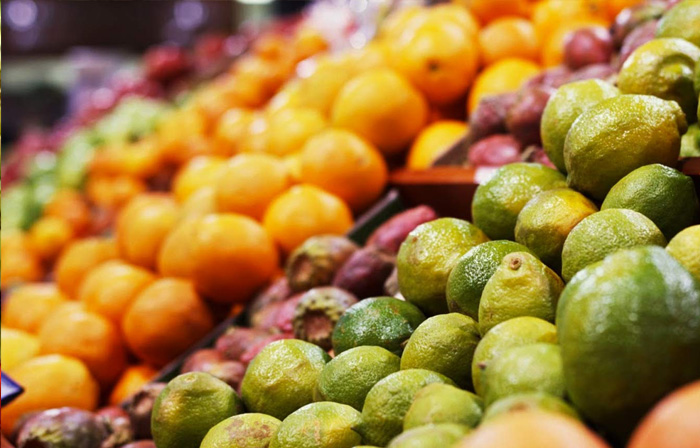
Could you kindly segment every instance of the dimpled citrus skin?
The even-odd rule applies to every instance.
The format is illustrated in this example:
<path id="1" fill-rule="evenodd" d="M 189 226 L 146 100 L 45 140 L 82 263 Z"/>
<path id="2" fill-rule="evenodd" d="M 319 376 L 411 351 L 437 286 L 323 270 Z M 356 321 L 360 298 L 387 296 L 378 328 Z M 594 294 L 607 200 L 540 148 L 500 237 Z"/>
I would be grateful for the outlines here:
<path id="1" fill-rule="evenodd" d="M 665 14 L 662 18 L 657 29 L 656 37 L 677 37 L 682 38 L 700 47 L 700 27 L 697 26 L 700 20 L 700 0 L 683 0 Z"/>
<path id="2" fill-rule="evenodd" d="M 404 430 L 410 429 L 429 424 L 454 423 L 474 428 L 480 423 L 483 413 L 483 399 L 471 392 L 465 391 L 450 385 L 438 383 L 433 383 L 420 390 L 415 396 L 414 400 L 404 418 Z"/>
<path id="3" fill-rule="evenodd" d="M 661 247 L 644 246 L 619 251 L 588 267 L 574 277 L 563 292 L 557 312 L 557 321 L 567 393 L 572 402 L 583 415 L 609 432 L 619 440 L 625 440 L 643 415 L 661 398 L 679 386 L 700 377 L 700 296 L 700 284 L 672 257 Z"/>
<path id="4" fill-rule="evenodd" d="M 486 422 L 504 414 L 512 412 L 519 412 L 529 410 L 533 410 L 563 414 L 578 419 L 580 418 L 577 412 L 568 404 L 564 400 L 542 392 L 529 392 L 523 393 L 513 394 L 492 403 L 488 408 L 483 417 L 482 422 Z"/>
<path id="5" fill-rule="evenodd" d="M 583 113 L 573 124 L 566 139 L 564 151 L 564 158 L 568 174 L 567 181 L 570 187 L 594 199 L 602 200 L 615 183 L 630 172 L 641 166 L 654 163 L 659 163 L 669 166 L 675 166 L 679 155 L 681 135 L 687 130 L 687 122 L 677 103 L 645 95 L 621 95 L 603 101 Z"/>
<path id="6" fill-rule="evenodd" d="M 676 235 L 667 245 L 666 250 L 675 258 L 700 282 L 700 258 L 697 249 L 700 245 L 700 225 L 696 225 L 687 228 Z"/>
<path id="7" fill-rule="evenodd" d="M 387 448 L 437 448 L 451 446 L 471 432 L 470 427 L 452 423 L 442 423 L 444 424 L 427 425 L 409 430 L 399 435 L 390 442 Z"/>
<path id="8" fill-rule="evenodd" d="M 287 417 L 282 423 L 273 437 L 269 447 L 274 448 L 300 447 L 309 448 L 351 448 L 362 442 L 361 436 L 352 429 L 360 423 L 361 416 L 358 411 L 349 406 L 331 402 L 319 402 L 304 406 Z"/>
<path id="9" fill-rule="evenodd" d="M 278 419 L 264 414 L 252 413 L 237 415 L 224 420 L 209 430 L 202 443 L 200 448 L 229 448 L 234 443 L 237 448 L 267 448 L 273 436 L 281 423 Z"/>

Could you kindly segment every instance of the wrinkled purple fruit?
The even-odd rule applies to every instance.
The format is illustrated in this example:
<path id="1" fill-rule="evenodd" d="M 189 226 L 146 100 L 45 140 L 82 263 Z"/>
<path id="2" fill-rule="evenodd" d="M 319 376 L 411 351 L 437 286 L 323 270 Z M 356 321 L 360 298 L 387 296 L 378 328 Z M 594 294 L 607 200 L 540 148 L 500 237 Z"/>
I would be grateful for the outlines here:
<path id="1" fill-rule="evenodd" d="M 570 34 L 564 45 L 564 60 L 566 65 L 571 69 L 576 70 L 594 64 L 609 63 L 613 54 L 614 48 L 613 41 L 609 31 L 603 27 L 595 26 L 577 30 Z"/>
<path id="2" fill-rule="evenodd" d="M 511 107 L 508 112 L 506 121 L 508 131 L 519 141 L 522 146 L 535 145 L 541 144 L 540 124 L 543 112 L 550 97 L 554 91 L 552 88 L 543 86 L 534 86 L 536 87 L 526 88 L 521 90 L 515 103 Z"/>
<path id="3" fill-rule="evenodd" d="M 64 407 L 41 412 L 33 416 L 24 424 L 17 437 L 17 448 L 99 448 L 108 435 L 106 425 L 93 413 L 79 409 Z"/>
<path id="4" fill-rule="evenodd" d="M 494 135 L 477 142 L 469 148 L 468 160 L 471 165 L 476 166 L 481 166 L 498 167 L 503 165 L 520 161 L 521 157 L 521 144 L 512 136 L 505 133 L 500 135 Z"/>
<path id="5" fill-rule="evenodd" d="M 271 303 L 281 302 L 291 296 L 292 292 L 287 279 L 286 276 L 282 276 L 274 281 L 257 295 L 251 302 L 248 309 L 249 316 L 252 316 L 261 310 L 266 306 Z"/>
<path id="6" fill-rule="evenodd" d="M 331 338 L 335 325 L 347 309 L 358 302 L 357 298 L 352 294 L 342 289 L 335 287 L 321 287 L 312 289 L 304 294 L 296 307 L 293 323 L 295 337 L 302 340 L 315 344 L 327 351 L 332 348 Z"/>
<path id="7" fill-rule="evenodd" d="M 508 109 L 513 105 L 517 97 L 513 92 L 504 94 L 488 96 L 482 99 L 470 117 L 470 128 L 469 133 L 474 142 L 491 135 L 505 133 L 506 131 L 506 117 Z"/>
<path id="8" fill-rule="evenodd" d="M 349 257 L 358 249 L 357 245 L 347 238 L 341 236 L 325 235 L 308 238 L 301 246 L 294 250 L 287 261 L 285 269 L 290 288 L 295 292 L 302 292 L 314 287 L 330 285 L 336 272 Z"/>
<path id="9" fill-rule="evenodd" d="M 147 439 L 151 439 L 151 416 L 155 400 L 166 385 L 165 383 L 150 383 L 145 385 L 127 401 L 125 408 L 131 419 L 135 440 Z"/>
<path id="10" fill-rule="evenodd" d="M 374 246 L 367 246 L 354 253 L 346 262 L 337 273 L 333 281 L 333 286 L 340 288 L 349 292 L 361 299 L 383 295 L 384 284 L 386 280 L 391 273 L 395 265 L 395 258 Z"/>
<path id="11" fill-rule="evenodd" d="M 215 348 L 225 360 L 238 361 L 242 353 L 252 344 L 268 336 L 270 332 L 253 328 L 231 327 L 223 335 L 219 337 L 215 343 Z"/>
<path id="12" fill-rule="evenodd" d="M 615 47 L 620 48 L 628 35 L 636 28 L 648 21 L 660 19 L 667 7 L 664 1 L 647 1 L 625 9 L 618 14 L 611 28 L 611 34 Z"/>
<path id="13" fill-rule="evenodd" d="M 118 406 L 111 406 L 99 410 L 96 414 L 102 421 L 105 425 L 109 434 L 102 444 L 100 448 L 115 448 L 120 447 L 134 440 L 132 426 L 130 416 L 125 410 Z"/>
<path id="14" fill-rule="evenodd" d="M 433 209 L 427 206 L 419 206 L 400 213 L 396 215 L 377 228 L 370 236 L 366 244 L 392 255 L 397 255 L 400 246 L 411 231 L 421 224 L 437 219 L 438 215 Z"/>
<path id="15" fill-rule="evenodd" d="M 627 59 L 637 48 L 654 39 L 658 25 L 658 20 L 651 20 L 636 28 L 626 37 L 621 48 L 618 60 L 618 66 L 621 67 Z"/>

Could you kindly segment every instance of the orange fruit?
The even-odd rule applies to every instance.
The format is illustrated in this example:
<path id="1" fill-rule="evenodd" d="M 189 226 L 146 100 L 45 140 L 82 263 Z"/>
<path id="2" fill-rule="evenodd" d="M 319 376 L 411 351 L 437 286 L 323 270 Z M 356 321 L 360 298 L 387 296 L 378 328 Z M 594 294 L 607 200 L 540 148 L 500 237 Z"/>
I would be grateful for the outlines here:
<path id="1" fill-rule="evenodd" d="M 232 82 L 234 77 L 229 74 L 225 74 L 200 87 L 193 96 L 192 103 L 202 110 L 208 121 L 209 126 L 213 127 L 214 123 L 218 122 L 222 115 L 228 110 L 235 107 L 241 107 L 244 103 Z M 231 152 L 225 152 L 221 155 L 231 155 Z"/>
<path id="2" fill-rule="evenodd" d="M 176 225 L 179 218 L 179 209 L 174 200 L 166 194 L 151 193 L 137 196 L 128 203 L 121 212 L 117 220 L 116 229 L 116 237 L 121 257 L 133 264 L 150 269 L 155 269 L 158 254 L 161 244 L 172 228 Z"/>
<path id="3" fill-rule="evenodd" d="M 158 258 L 158 272 L 162 275 L 168 277 L 191 278 L 193 273 L 194 266 L 193 253 L 193 246 L 198 218 L 185 219 L 172 229 L 165 239 L 161 246 Z"/>
<path id="4" fill-rule="evenodd" d="M 549 35 L 548 39 L 542 49 L 542 62 L 544 67 L 552 67 L 562 64 L 564 59 L 564 49 L 566 41 L 570 34 L 579 29 L 594 26 L 602 26 L 607 28 L 607 24 L 605 20 L 596 18 L 591 18 L 587 19 L 578 19 L 569 21 L 560 25 Z"/>
<path id="5" fill-rule="evenodd" d="M 386 164 L 381 154 L 367 142 L 353 133 L 340 129 L 329 129 L 308 140 L 304 146 L 299 158 L 300 164 L 300 182 L 315 185 L 337 196 L 346 202 L 353 210 L 358 211 L 362 210 L 373 203 L 381 194 L 386 186 L 388 174 Z"/>
<path id="6" fill-rule="evenodd" d="M 288 108 L 293 108 L 300 107 L 301 103 L 301 79 L 295 77 L 283 85 L 267 104 L 265 110 L 269 113 L 273 113 Z M 247 131 L 247 126 L 240 131 L 239 140 L 240 141 L 244 138 Z M 309 66 L 313 66 L 313 62 L 309 61 L 306 65 Z"/>
<path id="7" fill-rule="evenodd" d="M 534 411 L 523 411 L 505 414 L 481 426 L 469 436 L 455 446 L 458 448 L 491 448 L 495 447 L 526 448 L 609 448 L 607 444 L 580 422 L 570 417 L 556 414 Z"/>
<path id="8" fill-rule="evenodd" d="M 98 314 L 74 307 L 64 307 L 59 309 L 45 320 L 38 333 L 41 344 L 41 352 L 45 354 L 60 354 L 74 357 L 83 361 L 97 381 L 103 386 L 113 385 L 126 367 L 126 352 L 119 333 L 118 327 L 106 318 Z"/>
<path id="9" fill-rule="evenodd" d="M 30 283 L 18 287 L 12 290 L 3 305 L 1 316 L 3 326 L 22 330 L 31 333 L 36 333 L 44 322 L 61 304 L 65 303 L 69 299 L 58 288 L 55 283 Z"/>
<path id="10" fill-rule="evenodd" d="M 273 60 L 281 58 L 287 55 L 289 43 L 286 38 L 280 33 L 268 32 L 261 35 L 254 41 L 251 49 L 252 53 L 261 58 L 266 59 Z"/>
<path id="11" fill-rule="evenodd" d="M 504 16 L 515 16 L 528 17 L 532 9 L 532 0 L 458 0 L 458 3 L 465 4 L 476 17 L 483 23 L 487 23 Z"/>
<path id="12" fill-rule="evenodd" d="M 418 170 L 425 169 L 431 166 L 433 162 L 454 145 L 458 140 L 466 135 L 468 128 L 466 123 L 460 121 L 448 120 L 435 122 L 424 129 L 418 136 L 411 147 L 408 155 L 407 166 L 409 169 Z"/>
<path id="13" fill-rule="evenodd" d="M 86 193 L 89 199 L 95 204 L 105 209 L 118 210 L 133 198 L 147 190 L 147 185 L 143 180 L 128 176 L 115 176 L 99 175 L 95 174 L 88 177 L 86 184 Z"/>
<path id="14" fill-rule="evenodd" d="M 417 5 L 411 5 L 410 3 L 405 6 L 395 10 L 384 19 L 379 29 L 379 38 L 393 39 L 399 37 L 409 26 L 414 20 L 425 20 L 427 17 L 427 9 Z"/>
<path id="15" fill-rule="evenodd" d="M 286 166 L 281 160 L 269 155 L 256 153 L 252 154 L 240 154 L 231 158 L 222 170 L 221 174 L 215 186 L 216 201 L 218 210 L 224 213 L 237 213 L 246 215 L 258 220 L 262 218 L 266 208 L 274 198 L 289 187 L 290 181 Z"/>
<path id="16" fill-rule="evenodd" d="M 210 186 L 201 188 L 190 195 L 188 197 L 181 205 L 181 219 L 185 220 L 186 219 L 196 218 L 217 212 L 216 195 L 216 191 L 214 187 Z"/>
<path id="17" fill-rule="evenodd" d="M 0 331 L 0 340 L 1 344 L 0 357 L 0 361 L 5 371 L 21 364 L 33 358 L 39 354 L 40 347 L 40 343 L 37 337 L 25 331 L 3 327 Z"/>
<path id="18" fill-rule="evenodd" d="M 74 237 L 73 230 L 70 224 L 62 218 L 50 216 L 45 216 L 36 221 L 29 231 L 28 234 L 29 243 L 34 253 L 40 258 L 45 261 L 53 261 L 61 251 Z"/>
<path id="19" fill-rule="evenodd" d="M 330 116 L 334 101 L 343 87 L 356 74 L 355 58 L 338 55 L 320 57 L 311 66 L 312 68 L 309 73 L 302 77 L 292 93 L 293 99 L 292 103 L 297 107 L 311 108 L 316 110 L 326 117 Z"/>
<path id="20" fill-rule="evenodd" d="M 284 82 L 293 73 L 293 67 L 291 59 L 279 58 L 272 59 L 259 57 L 251 54 L 238 59 L 233 66 L 234 77 L 231 81 L 231 87 L 240 101 L 242 106 L 254 108 L 263 106 L 274 94 L 280 88 Z"/>
<path id="21" fill-rule="evenodd" d="M 317 110 L 305 108 L 287 108 L 269 115 L 269 124 L 266 130 L 269 134 L 266 140 L 267 144 L 265 151 L 270 154 L 278 156 L 284 156 L 298 152 L 308 139 L 322 130 L 327 126 L 326 119 Z"/>
<path id="22" fill-rule="evenodd" d="M 267 209 L 263 221 L 265 229 L 287 255 L 311 236 L 323 234 L 344 234 L 352 227 L 353 223 L 352 213 L 346 204 L 338 197 L 311 185 L 302 184 L 291 188 L 277 197 Z"/>
<path id="23" fill-rule="evenodd" d="M 59 355 L 48 355 L 34 358 L 14 368 L 7 370 L 7 374 L 24 387 L 24 393 L 17 398 L 11 405 L 2 407 L 0 422 L 3 434 L 9 437 L 15 426 L 22 416 L 31 412 L 67 406 L 91 411 L 97 408 L 99 396 L 99 387 L 87 368 L 80 360 L 70 357 Z"/>
<path id="24" fill-rule="evenodd" d="M 199 107 L 189 105 L 172 111 L 160 121 L 157 131 L 158 144 L 160 145 L 160 150 L 165 160 L 172 163 L 182 163 L 187 158 L 183 154 L 188 151 L 187 145 L 191 140 L 208 135 L 209 131 L 209 121 L 205 112 Z"/>
<path id="25" fill-rule="evenodd" d="M 531 61 L 515 58 L 508 58 L 499 61 L 489 66 L 478 75 L 470 93 L 468 101 L 468 113 L 473 112 L 481 99 L 485 96 L 517 91 L 528 79 L 539 73 L 541 69 L 538 65 Z"/>
<path id="26" fill-rule="evenodd" d="M 487 66 L 499 60 L 510 58 L 520 58 L 538 62 L 540 55 L 540 48 L 533 24 L 529 20 L 518 17 L 502 17 L 493 21 L 479 32 L 479 44 L 483 61 Z"/>
<path id="27" fill-rule="evenodd" d="M 214 320 L 204 301 L 196 292 L 191 282 L 177 279 L 164 278 L 154 282 L 141 292 L 129 308 L 123 319 L 122 328 L 127 345 L 138 358 L 155 366 L 162 366 L 166 364 L 202 338 L 213 328 Z"/>
<path id="28" fill-rule="evenodd" d="M 572 21 L 584 20 L 596 17 L 604 18 L 607 15 L 605 11 L 600 11 L 599 5 L 592 1 L 588 0 L 546 0 L 538 2 L 534 6 L 532 16 L 532 20 L 539 42 L 543 44 L 548 43 L 550 35 L 555 32 L 557 28 Z"/>
<path id="29" fill-rule="evenodd" d="M 38 256 L 33 251 L 28 237 L 23 231 L 16 230 L 2 232 L 0 248 L 0 257 L 2 261 L 2 268 L 0 271 L 0 285 L 3 290 L 13 285 L 40 280 L 43 275 L 43 270 Z"/>
<path id="30" fill-rule="evenodd" d="M 427 11 L 427 17 L 436 18 L 455 22 L 472 36 L 475 37 L 478 33 L 481 26 L 478 19 L 473 15 L 469 9 L 457 3 L 443 3 L 430 7 Z"/>
<path id="31" fill-rule="evenodd" d="M 610 20 L 614 20 L 619 13 L 623 10 L 630 7 L 640 3 L 640 0 L 607 0 L 607 15 Z"/>
<path id="32" fill-rule="evenodd" d="M 332 122 L 334 126 L 351 130 L 374 145 L 384 154 L 395 154 L 406 148 L 427 122 L 428 109 L 425 99 L 406 79 L 393 70 L 381 68 L 364 72 L 350 80 L 339 92 L 333 104 L 332 113 Z"/>
<path id="33" fill-rule="evenodd" d="M 84 305 L 86 310 L 100 315 L 107 318 L 119 326 L 124 313 L 139 293 L 155 280 L 155 276 L 147 270 L 116 260 L 103 263 L 96 267 L 85 276 L 78 294 L 78 298 Z"/>
<path id="34" fill-rule="evenodd" d="M 474 36 L 457 23 L 446 19 L 428 19 L 417 27 L 401 34 L 392 47 L 392 62 L 397 71 L 408 78 L 414 86 L 423 93 L 430 103 L 445 104 L 453 101 L 464 95 L 473 81 L 479 67 L 479 51 Z"/>
<path id="35" fill-rule="evenodd" d="M 75 190 L 58 190 L 44 208 L 44 216 L 48 216 L 61 218 L 70 224 L 75 235 L 82 235 L 90 228 L 92 219 L 90 209 L 84 196 Z"/>
<path id="36" fill-rule="evenodd" d="M 210 187 L 215 184 L 225 164 L 226 159 L 214 156 L 199 156 L 190 160 L 180 168 L 173 180 L 172 188 L 173 194 L 176 200 L 181 203 L 185 201 L 191 195 L 200 189 L 206 187 Z"/>
<path id="37" fill-rule="evenodd" d="M 152 380 L 158 374 L 157 370 L 147 364 L 131 365 L 125 370 L 112 390 L 109 396 L 109 405 L 118 406 L 139 391 L 144 385 Z"/>
<path id="38" fill-rule="evenodd" d="M 90 174 L 115 175 L 123 175 L 142 179 L 146 179 L 156 175 L 161 167 L 162 157 L 160 149 L 154 138 L 148 137 L 132 143 L 121 143 L 105 145 L 98 151 L 96 151 L 90 165 Z"/>
<path id="39" fill-rule="evenodd" d="M 245 216 L 234 214 L 207 215 L 199 220 L 194 232 L 194 240 L 192 250 L 193 269 L 192 278 L 197 290 L 206 297 L 219 303 L 234 303 L 246 301 L 252 294 L 269 280 L 275 272 L 279 263 L 279 257 L 273 241 L 259 223 Z"/>
<path id="40" fill-rule="evenodd" d="M 294 33 L 291 44 L 293 53 L 293 59 L 297 62 L 301 61 L 328 49 L 328 43 L 321 33 L 317 30 L 309 26 L 300 25 Z"/>
<path id="41" fill-rule="evenodd" d="M 700 381 L 696 381 L 681 388 L 672 393 L 657 404 L 636 429 L 627 448 L 700 448 L 700 425 L 698 425 L 698 416 L 700 416 Z"/>
<path id="42" fill-rule="evenodd" d="M 227 145 L 231 154 L 235 154 L 241 151 L 241 143 L 247 131 L 248 127 L 255 116 L 255 113 L 247 109 L 239 108 L 231 108 L 222 115 L 217 124 L 214 132 L 214 136 L 223 145 Z"/>
<path id="43" fill-rule="evenodd" d="M 114 240 L 109 238 L 93 237 L 76 241 L 70 244 L 62 253 L 56 263 L 54 272 L 55 280 L 62 292 L 72 299 L 77 297 L 82 281 L 87 273 L 96 266 L 101 263 L 118 257 L 117 247 Z"/>

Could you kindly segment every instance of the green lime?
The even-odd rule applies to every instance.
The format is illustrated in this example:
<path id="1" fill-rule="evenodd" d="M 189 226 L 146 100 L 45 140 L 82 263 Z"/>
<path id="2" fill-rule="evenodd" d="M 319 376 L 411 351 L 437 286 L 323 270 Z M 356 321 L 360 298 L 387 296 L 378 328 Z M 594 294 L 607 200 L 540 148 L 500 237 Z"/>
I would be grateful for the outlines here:
<path id="1" fill-rule="evenodd" d="M 700 257 L 698 254 L 698 248 L 700 248 L 700 224 L 687 228 L 678 233 L 667 245 L 666 250 L 700 282 Z"/>
<path id="2" fill-rule="evenodd" d="M 422 369 L 408 369 L 394 373 L 381 380 L 371 389 L 366 398 L 362 413 L 362 421 L 358 428 L 358 432 L 362 435 L 365 442 L 380 446 L 386 446 L 391 439 L 401 433 L 403 425 L 403 420 L 417 392 L 429 384 L 436 383 L 454 384 L 450 379 L 438 373 Z"/>
<path id="3" fill-rule="evenodd" d="M 287 339 L 273 342 L 265 347 L 249 364 L 241 385 L 241 395 L 248 411 L 267 414 L 282 420 L 296 410 L 313 401 L 313 396 L 318 378 L 324 366 L 330 359 L 327 353 L 317 346 L 304 341 L 293 339 Z"/>
<path id="4" fill-rule="evenodd" d="M 689 127 L 687 132 L 682 136 L 681 145 L 680 156 L 681 158 L 688 157 L 700 157 L 700 125 L 696 123 L 690 126 Z"/>
<path id="5" fill-rule="evenodd" d="M 471 432 L 471 428 L 467 426 L 451 423 L 444 423 L 442 424 L 428 425 L 408 430 L 395 438 L 390 442 L 387 448 L 443 448 L 452 446 Z"/>
<path id="6" fill-rule="evenodd" d="M 671 256 L 661 247 L 644 246 L 619 251 L 579 272 L 565 288 L 556 313 L 567 393 L 575 407 L 594 423 L 617 437 L 619 441 L 624 440 L 653 405 L 678 386 L 700 378 L 700 284 Z"/>
<path id="7" fill-rule="evenodd" d="M 566 415 L 578 419 L 580 418 L 577 412 L 568 404 L 560 398 L 541 392 L 530 392 L 511 395 L 505 397 L 491 404 L 487 409 L 483 417 L 483 422 L 491 420 L 501 415 L 513 412 L 528 411 L 532 410 L 557 413 Z"/>
<path id="8" fill-rule="evenodd" d="M 362 437 L 353 429 L 360 423 L 361 417 L 360 413 L 352 407 L 338 403 L 326 402 L 319 402 L 306 405 L 292 413 L 281 423 L 270 444 L 270 448 L 352 448 L 362 443 Z"/>
<path id="9" fill-rule="evenodd" d="M 663 234 L 649 218 L 633 210 L 621 209 L 608 209 L 593 214 L 581 221 L 570 233 L 564 245 L 562 253 L 562 277 L 567 283 L 579 271 L 585 267 L 600 260 L 619 249 L 642 245 L 654 245 L 665 246 L 667 242 Z"/>
<path id="10" fill-rule="evenodd" d="M 551 343 L 557 343 L 557 328 L 552 324 L 536 317 L 518 317 L 498 324 L 487 333 L 477 346 L 472 362 L 472 376 L 475 390 L 477 394 L 483 397 L 484 389 L 482 379 L 482 373 L 489 365 L 492 360 L 502 355 L 507 349 L 540 342 Z"/>
<path id="11" fill-rule="evenodd" d="M 401 354 L 405 343 L 414 331 L 425 319 L 423 313 L 414 305 L 405 301 L 391 297 L 379 297 L 362 300 L 348 309 L 339 320 L 334 329 L 332 337 L 333 348 L 336 355 L 355 347 L 362 346 L 377 346 L 382 347 L 396 354 Z"/>
<path id="12" fill-rule="evenodd" d="M 478 324 L 470 317 L 456 313 L 451 313 L 434 316 L 423 322 L 414 332 L 408 341 L 401 358 L 401 369 L 425 369 L 440 373 L 451 379 L 459 386 L 467 389 L 472 383 L 470 367 L 474 352 L 480 339 Z"/>
<path id="13" fill-rule="evenodd" d="M 178 376 L 169 382 L 157 398 L 154 404 L 151 420 L 151 430 L 155 444 L 160 448 L 198 448 L 210 428 L 227 418 L 243 411 L 243 404 L 234 390 L 224 382 L 207 373 L 199 372 L 190 372 Z"/>
<path id="14" fill-rule="evenodd" d="M 549 159 L 561 172 L 566 173 L 566 169 L 564 161 L 564 146 L 566 137 L 574 121 L 585 111 L 603 100 L 619 95 L 619 90 L 609 83 L 601 80 L 584 80 L 570 83 L 558 88 L 548 101 L 543 113 L 541 121 L 541 135 L 543 147 Z"/>
<path id="15" fill-rule="evenodd" d="M 656 224 L 666 238 L 670 239 L 683 229 L 700 221 L 700 207 L 693 180 L 679 171 L 661 164 L 655 164 L 641 167 L 633 171 L 622 179 L 611 189 L 601 207 L 602 210 L 613 208 L 634 210 L 644 215 Z"/>
<path id="16" fill-rule="evenodd" d="M 700 23 L 700 1 L 696 0 L 684 0 L 673 7 L 664 15 L 659 23 L 656 34 L 657 37 L 675 37 L 684 39 L 700 47 L 700 28 L 697 23 Z"/>
<path id="17" fill-rule="evenodd" d="M 445 288 L 449 274 L 460 256 L 467 252 L 473 247 L 488 240 L 487 236 L 477 227 L 466 221 L 453 218 L 443 218 L 422 224 L 412 231 L 401 245 L 397 258 L 397 268 L 399 288 L 406 300 L 416 305 L 428 314 L 438 314 L 447 312 L 447 305 L 445 297 Z"/>
<path id="18" fill-rule="evenodd" d="M 663 100 L 649 95 L 620 95 L 600 102 L 586 111 L 573 123 L 565 142 L 564 155 L 568 176 L 567 180 L 570 187 L 594 199 L 603 200 L 609 189 L 623 177 L 635 169 L 648 164 L 659 163 L 669 166 L 675 166 L 679 155 L 681 135 L 687 130 L 687 124 L 684 114 L 676 102 Z"/>
<path id="19" fill-rule="evenodd" d="M 529 201 L 518 216 L 515 232 L 515 238 L 517 242 L 528 247 L 544 263 L 557 272 L 561 272 L 561 254 L 565 240 L 569 233 L 580 221 L 598 210 L 595 204 L 581 194 L 571 189 L 562 188 L 542 192 Z"/>
<path id="20" fill-rule="evenodd" d="M 520 244 L 506 240 L 497 240 L 480 244 L 471 249 L 459 259 L 449 276 L 446 288 L 446 295 L 449 311 L 464 314 L 477 320 L 479 304 L 484 287 L 504 257 L 513 252 L 531 252 L 528 248 Z"/>
<path id="21" fill-rule="evenodd" d="M 403 427 L 406 430 L 429 424 L 452 423 L 463 425 L 473 428 L 480 423 L 483 412 L 483 402 L 481 398 L 474 394 L 446 384 L 433 383 L 420 390 L 415 396 L 414 400 L 404 418 Z"/>
<path id="22" fill-rule="evenodd" d="M 515 252 L 504 257 L 501 263 L 485 286 L 479 309 L 479 329 L 482 336 L 495 326 L 503 322 L 516 317 L 527 316 L 536 317 L 553 323 L 559 296 L 565 285 L 556 273 L 546 266 L 534 256 L 526 252 Z"/>
<path id="23" fill-rule="evenodd" d="M 480 228 L 492 239 L 499 239 L 514 240 L 514 231 L 518 215 L 527 202 L 540 192 L 554 188 L 566 187 L 565 177 L 556 170 L 537 163 L 512 163 L 499 168 L 493 176 L 486 182 L 478 186 L 472 202 L 472 215 L 474 223 Z"/>
<path id="24" fill-rule="evenodd" d="M 240 448 L 267 448 L 272 438 L 281 423 L 278 419 L 264 414 L 250 413 L 233 416 L 222 421 L 209 430 L 202 442 L 200 448 L 229 448 L 233 446 Z"/>
<path id="25" fill-rule="evenodd" d="M 323 368 L 317 385 L 315 401 L 330 401 L 349 405 L 356 409 L 361 411 L 367 394 L 376 383 L 390 374 L 400 370 L 400 358 L 396 355 L 381 347 L 375 346 L 359 346 L 343 352 L 338 355 Z"/>

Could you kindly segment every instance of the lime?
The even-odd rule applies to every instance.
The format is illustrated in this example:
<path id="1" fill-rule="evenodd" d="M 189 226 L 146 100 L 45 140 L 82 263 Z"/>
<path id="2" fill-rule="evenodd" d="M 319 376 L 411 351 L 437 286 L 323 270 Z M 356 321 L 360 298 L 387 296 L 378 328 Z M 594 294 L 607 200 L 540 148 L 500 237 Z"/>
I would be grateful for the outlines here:
<path id="1" fill-rule="evenodd" d="M 352 429 L 360 423 L 361 416 L 358 411 L 347 405 L 329 402 L 319 402 L 306 405 L 292 413 L 281 423 L 270 444 L 270 448 L 353 448 L 362 442 L 360 435 Z"/>
<path id="2" fill-rule="evenodd" d="M 560 398 L 541 392 L 529 392 L 510 395 L 491 404 L 487 409 L 483 417 L 484 422 L 491 420 L 501 415 L 513 412 L 528 411 L 532 410 L 557 413 L 566 415 L 578 419 L 580 418 L 577 412 L 568 404 Z"/>
<path id="3" fill-rule="evenodd" d="M 700 224 L 687 228 L 677 234 L 667 245 L 666 250 L 700 282 L 700 256 L 698 256 L 698 248 L 700 248 Z"/>
<path id="4" fill-rule="evenodd" d="M 688 157 L 700 157 L 700 125 L 696 123 L 690 126 L 689 127 L 687 132 L 682 136 L 681 145 L 680 156 L 681 158 Z"/>
<path id="5" fill-rule="evenodd" d="M 673 7 L 664 15 L 659 23 L 656 34 L 657 37 L 676 37 L 684 39 L 700 47 L 700 28 L 697 23 L 700 23 L 700 0 L 684 0 Z"/>
<path id="6" fill-rule="evenodd" d="M 619 249 L 648 244 L 654 245 L 665 246 L 667 242 L 662 233 L 651 220 L 636 211 L 624 209 L 608 209 L 593 214 L 581 221 L 570 233 L 565 242 L 562 254 L 562 278 L 568 282 L 578 271 L 591 264 L 601 260 L 607 255 Z"/>
<path id="7" fill-rule="evenodd" d="M 317 346 L 304 341 L 293 339 L 287 339 L 273 342 L 265 347 L 249 364 L 241 385 L 241 395 L 248 411 L 267 414 L 282 420 L 296 410 L 313 401 L 313 394 L 321 371 L 330 358 L 327 353 Z"/>
<path id="8" fill-rule="evenodd" d="M 417 328 L 408 341 L 401 358 L 401 369 L 428 369 L 442 374 L 449 378 L 462 388 L 470 387 L 472 383 L 470 367 L 474 352 L 480 339 L 478 325 L 472 318 L 456 313 L 436 315 L 426 320 Z"/>
<path id="9" fill-rule="evenodd" d="M 315 401 L 331 401 L 349 405 L 360 411 L 364 403 L 366 395 L 377 382 L 392 373 L 399 371 L 400 367 L 400 358 L 396 355 L 381 347 L 373 346 L 359 346 L 343 352 L 330 361 L 322 370 L 317 387 Z"/>
<path id="10" fill-rule="evenodd" d="M 499 168 L 493 176 L 485 183 L 478 186 L 472 202 L 472 216 L 475 224 L 480 228 L 492 239 L 499 239 L 514 240 L 514 231 L 518 215 L 527 202 L 540 192 L 553 188 L 566 187 L 565 177 L 556 170 L 537 163 L 512 163 Z"/>
<path id="11" fill-rule="evenodd" d="M 454 423 L 467 426 L 473 428 L 477 426 L 481 420 L 483 412 L 483 402 L 481 398 L 470 392 L 462 390 L 450 385 L 438 383 L 433 383 L 420 390 L 415 396 L 414 400 L 404 418 L 403 427 L 406 430 L 429 424 Z"/>
<path id="12" fill-rule="evenodd" d="M 249 413 L 234 416 L 222 421 L 209 430 L 202 442 L 200 448 L 229 448 L 233 446 L 240 448 L 267 448 L 273 436 L 281 423 L 278 419 L 264 414 Z"/>
<path id="13" fill-rule="evenodd" d="M 566 390 L 575 407 L 589 419 L 622 441 L 656 402 L 677 387 L 700 377 L 700 285 L 676 260 L 660 247 L 642 246 L 617 252 L 579 272 L 566 287 L 561 297 L 557 317 Z"/>
<path id="14" fill-rule="evenodd" d="M 399 288 L 406 300 L 416 305 L 428 314 L 438 314 L 447 312 L 447 306 L 445 298 L 445 288 L 449 274 L 459 257 L 475 246 L 488 240 L 485 234 L 477 227 L 466 221 L 453 218 L 443 218 L 422 224 L 412 231 L 400 247 L 397 259 L 397 268 Z"/>
<path id="15" fill-rule="evenodd" d="M 503 258 L 511 252 L 530 252 L 528 248 L 515 242 L 504 240 L 497 240 L 480 244 L 471 249 L 459 259 L 449 276 L 446 288 L 446 295 L 449 311 L 458 312 L 478 320 L 478 309 L 483 289 L 486 283 L 493 274 Z"/>
<path id="16" fill-rule="evenodd" d="M 656 224 L 666 238 L 670 239 L 684 228 L 700 221 L 700 206 L 693 181 L 690 177 L 672 168 L 658 164 L 654 164 L 638 168 L 630 173 L 622 179 L 611 189 L 601 207 L 602 210 L 613 208 L 634 210 L 644 215 Z"/>
<path id="17" fill-rule="evenodd" d="M 408 430 L 395 438 L 390 442 L 387 448 L 443 448 L 452 446 L 467 435 L 472 430 L 467 426 L 451 423 L 444 423 L 442 424 L 428 425 Z"/>

